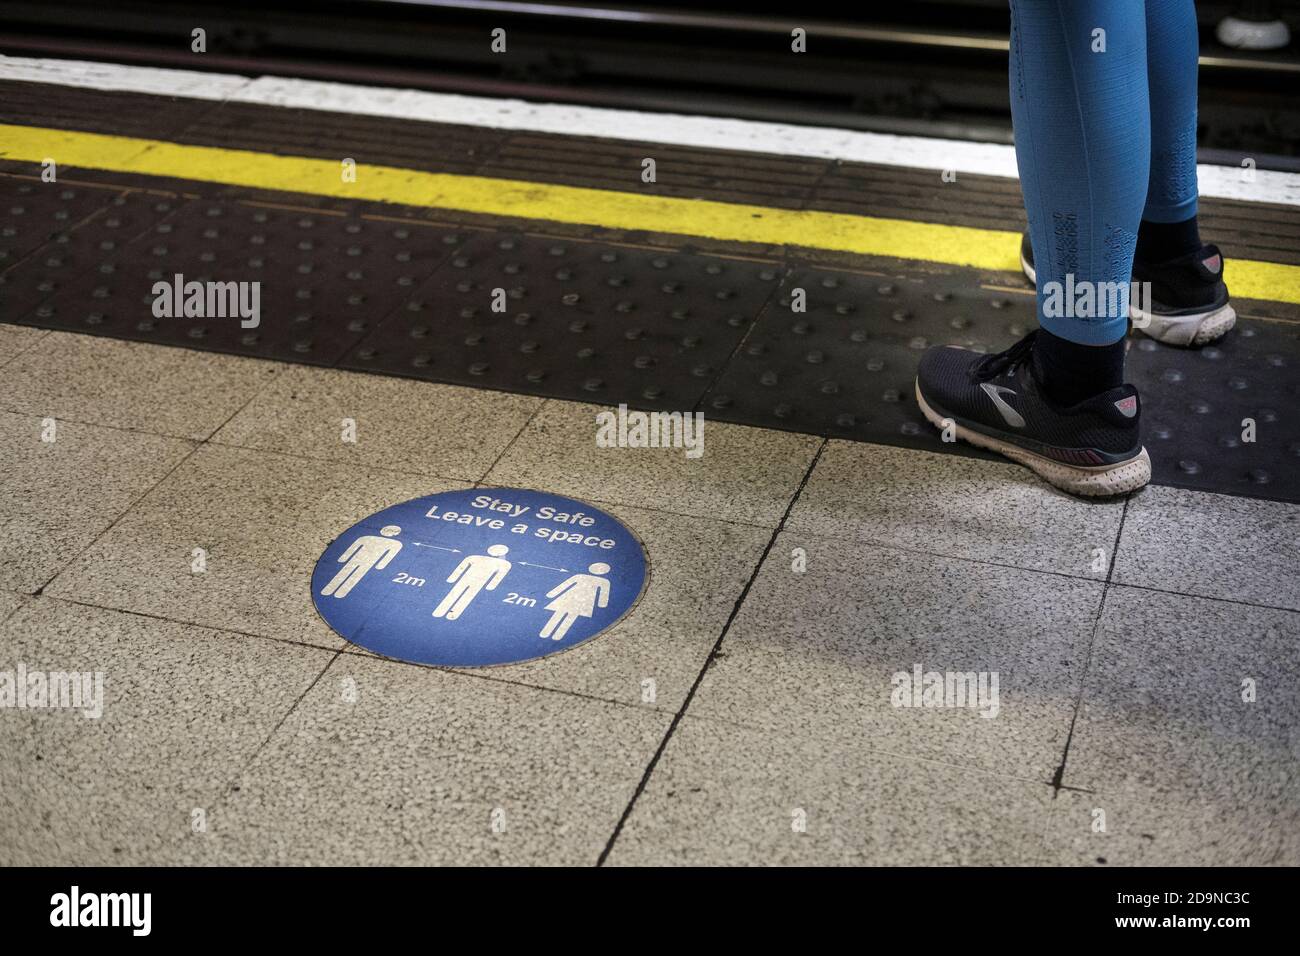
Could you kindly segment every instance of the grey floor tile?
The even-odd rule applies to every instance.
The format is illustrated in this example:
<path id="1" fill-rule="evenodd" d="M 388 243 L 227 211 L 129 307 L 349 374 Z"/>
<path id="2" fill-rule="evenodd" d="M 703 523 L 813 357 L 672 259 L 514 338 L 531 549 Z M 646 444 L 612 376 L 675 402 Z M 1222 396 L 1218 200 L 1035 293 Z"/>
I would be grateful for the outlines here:
<path id="1" fill-rule="evenodd" d="M 101 534 L 139 498 L 191 452 L 193 445 L 186 441 L 98 427 L 0 412 L 0 567 L 0 587 L 34 593 Z"/>
<path id="2" fill-rule="evenodd" d="M 0 624 L 21 607 L 24 602 L 24 596 L 15 591 L 5 590 L 0 590 Z"/>
<path id="3" fill-rule="evenodd" d="M 1300 610 L 1300 505 L 1153 486 L 1136 495 L 1130 503 L 1117 556 L 1114 577 L 1116 582 L 1198 595 Z"/>
<path id="4" fill-rule="evenodd" d="M 187 840 L 184 851 L 189 862 L 280 864 L 593 864 L 613 831 L 669 724 L 669 715 L 464 675 L 346 654 L 339 657 L 248 768 L 202 840 Z"/>
<path id="5" fill-rule="evenodd" d="M 524 396 L 364 374 L 293 366 L 219 431 L 216 442 L 370 467 L 380 467 L 472 481 L 479 479 L 514 438 L 543 400 Z M 344 419 L 355 423 L 349 441 L 344 441 Z"/>
<path id="6" fill-rule="evenodd" d="M 0 381 L 0 408 L 40 417 L 51 417 L 203 441 L 276 375 L 283 366 L 259 360 L 54 331 L 8 364 Z"/>
<path id="7" fill-rule="evenodd" d="M 617 625 L 596 639 L 542 660 L 484 670 L 485 675 L 673 712 L 679 710 L 769 540 L 771 531 L 748 525 L 683 517 L 613 505 L 608 509 L 642 539 L 651 561 L 650 582 L 637 607 Z"/>
<path id="8" fill-rule="evenodd" d="M 1192 817 L 1212 811 L 1257 835 L 1262 847 L 1300 819 L 1300 613 L 1261 608 L 1124 587 L 1110 588 L 1063 777 L 1066 785 L 1150 803 L 1149 818 L 1164 804 Z"/>
<path id="9" fill-rule="evenodd" d="M 42 338 L 50 334 L 45 330 L 9 324 L 0 322 L 0 366 L 6 365 L 23 352 L 32 347 Z"/>
<path id="10" fill-rule="evenodd" d="M 1214 799 L 1185 794 L 1086 793 L 1062 789 L 1054 802 L 1046 837 L 1049 863 L 1058 865 L 1163 866 L 1225 866 L 1300 865 L 1300 807 L 1278 805 L 1260 807 L 1249 813 Z"/>
<path id="11" fill-rule="evenodd" d="M 791 530 L 853 538 L 920 551 L 1104 580 L 1113 554 L 1123 508 L 1123 501 L 1085 501 L 1059 492 L 1022 467 L 1012 464 L 862 443 L 830 441 L 785 526 Z"/>
<path id="12" fill-rule="evenodd" d="M 330 652 L 235 635 L 37 597 L 0 627 L 0 670 L 15 671 L 20 661 L 27 671 L 102 673 L 102 716 L 90 719 L 73 709 L 11 710 L 1 715 L 7 732 L 0 736 L 0 865 L 104 865 L 170 862 L 172 855 L 162 849 L 191 834 L 197 808 L 206 814 L 332 657 Z"/>
<path id="13" fill-rule="evenodd" d="M 158 615 L 173 620 L 334 647 L 345 644 L 318 616 L 311 601 L 310 583 L 313 566 L 329 542 L 355 522 L 391 504 L 458 486 L 450 482 L 222 446 L 206 445 L 149 494 L 107 534 L 51 584 L 49 593 L 94 604 Z M 195 548 L 206 551 L 204 572 L 193 571 Z"/>
<path id="14" fill-rule="evenodd" d="M 552 401 L 543 408 L 487 476 L 488 484 L 537 488 L 594 501 L 606 501 L 689 515 L 747 522 L 775 528 L 801 482 L 822 440 L 818 438 L 705 420 L 702 456 L 688 459 L 683 448 L 597 447 L 596 413 L 610 410 L 602 406 Z"/>
<path id="15" fill-rule="evenodd" d="M 1092 793 L 1076 793 L 1054 813 L 1050 841 L 1060 862 L 1106 861 L 1125 865 L 1300 864 L 1300 613 L 1114 586 L 1108 594 L 1062 783 Z M 1092 830 L 1093 811 L 1105 812 L 1105 833 Z M 1246 701 L 1247 682 L 1253 682 L 1254 701 Z"/>
<path id="16" fill-rule="evenodd" d="M 1042 862 L 1044 830 L 1052 792 L 1051 786 L 965 771 L 923 761 L 873 754 L 855 745 L 849 733 L 834 737 L 809 733 L 782 735 L 692 718 L 688 713 L 677 728 L 613 849 L 608 862 L 615 865 L 860 865 L 1033 864 Z"/>
<path id="17" fill-rule="evenodd" d="M 693 716 L 726 720 L 780 734 L 817 733 L 850 737 L 860 748 L 929 759 L 1035 781 L 1050 782 L 1063 753 L 1082 681 L 1103 585 L 1071 578 L 883 549 L 861 543 L 784 532 L 778 538 L 687 712 Z M 930 673 L 944 675 L 943 698 L 932 696 L 928 707 L 921 689 Z M 974 682 L 962 706 L 955 695 L 972 673 Z M 792 565 L 802 553 L 807 570 L 796 574 Z M 954 674 L 950 693 L 945 675 Z"/>

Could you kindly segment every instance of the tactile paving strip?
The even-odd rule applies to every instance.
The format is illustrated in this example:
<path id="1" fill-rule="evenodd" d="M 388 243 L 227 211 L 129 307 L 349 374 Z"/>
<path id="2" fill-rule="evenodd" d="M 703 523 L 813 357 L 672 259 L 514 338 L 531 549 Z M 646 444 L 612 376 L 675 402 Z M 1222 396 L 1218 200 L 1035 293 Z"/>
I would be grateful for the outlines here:
<path id="1" fill-rule="evenodd" d="M 1300 324 L 1289 322 L 1244 321 L 1216 344 L 1193 350 L 1177 349 L 1132 332 L 1126 366 L 1129 379 L 1138 387 L 1143 400 L 1143 435 L 1158 483 L 1244 495 L 1300 500 L 1300 424 L 1295 420 L 1300 401 Z"/>
<path id="2" fill-rule="evenodd" d="M 287 210 L 234 201 L 206 198 L 155 202 L 154 209 L 164 215 L 133 240 L 106 250 L 97 263 L 33 309 L 27 321 L 60 329 L 276 359 L 332 366 L 380 319 L 408 297 L 460 240 L 455 232 L 429 224 L 381 222 L 322 210 Z M 257 282 L 259 302 L 258 325 L 245 328 L 239 317 L 154 316 L 155 282 L 175 283 L 178 275 L 188 282 Z M 9 274 L 10 285 L 23 286 L 48 261 L 44 249 Z M 91 222 L 86 230 L 98 231 L 99 223 Z"/>
<path id="3" fill-rule="evenodd" d="M 91 191 L 51 191 L 30 236 L 51 238 L 32 249 L 29 236 L 9 235 L 18 260 L 0 275 L 0 303 L 7 321 L 288 361 L 350 368 L 560 398 L 653 409 L 702 410 L 712 419 L 971 455 L 969 446 L 945 444 L 917 411 L 911 388 L 917 359 L 927 345 L 948 343 L 995 351 L 1015 340 L 1032 324 L 1032 296 L 1015 277 L 957 269 L 930 270 L 862 256 L 857 271 L 797 258 L 741 258 L 683 246 L 669 250 L 626 242 L 521 234 L 511 229 L 420 221 L 419 211 L 360 204 L 288 208 L 225 193 L 215 197 Z M 1145 396 L 1144 426 L 1158 484 L 1300 502 L 1300 375 L 1300 322 L 1245 318 L 1223 343 L 1197 350 L 1176 350 L 1133 335 L 1128 374 Z M 237 318 L 154 318 L 153 284 L 178 274 L 191 281 L 261 281 L 261 326 L 242 330 Z M 23 202 L 25 180 L 0 177 L 0 202 Z M 504 312 L 492 309 L 496 289 L 504 291 Z M 1247 418 L 1254 422 L 1254 441 L 1245 440 Z M 793 309 L 801 288 L 807 309 Z"/>
<path id="4" fill-rule="evenodd" d="M 682 410 L 694 407 L 732 354 L 781 278 L 778 265 L 562 238 L 489 233 L 466 243 L 419 291 L 362 342 L 340 363 L 345 367 L 585 401 L 633 404 L 645 408 Z"/>
<path id="5" fill-rule="evenodd" d="M 705 414 L 765 426 L 845 438 L 933 448 L 932 427 L 920 414 L 911 393 L 919 354 L 932 343 L 951 343 L 991 351 L 998 343 L 1013 341 L 1027 331 L 1025 302 L 1018 309 L 1011 295 L 983 291 L 969 274 L 932 277 L 882 274 L 871 275 L 796 266 L 701 406 Z"/>
<path id="6" fill-rule="evenodd" d="M 177 197 L 60 186 L 56 195 L 67 198 L 67 210 L 77 212 L 59 220 L 65 227 L 44 238 L 44 243 L 6 272 L 0 274 L 0 315 L 13 321 L 39 306 L 36 318 L 53 326 L 63 318 L 55 316 L 55 307 L 49 301 L 78 278 L 111 267 L 113 259 L 135 238 L 174 211 L 181 201 Z M 0 182 L 0 195 L 23 192 L 24 183 Z"/>
<path id="7" fill-rule="evenodd" d="M 940 451 L 971 452 L 963 445 L 945 444 L 917 408 L 913 389 L 918 356 L 930 345 L 958 345 L 982 351 L 1002 350 L 1033 328 L 1032 295 L 1018 290 L 981 287 L 975 274 L 962 270 L 931 274 L 867 275 L 797 266 L 701 406 L 709 417 L 826 435 Z M 1300 406 L 1300 323 L 1244 320 L 1222 342 L 1199 349 L 1177 349 L 1131 332 L 1126 371 L 1143 396 L 1143 429 L 1156 483 L 1247 496 L 1300 501 L 1300 421 L 1289 411 Z M 792 311 L 798 289 L 803 289 L 806 312 Z M 1242 437 L 1249 433 L 1247 419 L 1254 422 L 1253 442 Z"/>
<path id="8" fill-rule="evenodd" d="M 65 233 L 113 200 L 117 193 L 88 188 L 14 179 L 0 180 L 0 207 L 3 211 L 3 223 L 0 227 L 0 270 L 8 269 L 34 250 L 60 234 Z"/>

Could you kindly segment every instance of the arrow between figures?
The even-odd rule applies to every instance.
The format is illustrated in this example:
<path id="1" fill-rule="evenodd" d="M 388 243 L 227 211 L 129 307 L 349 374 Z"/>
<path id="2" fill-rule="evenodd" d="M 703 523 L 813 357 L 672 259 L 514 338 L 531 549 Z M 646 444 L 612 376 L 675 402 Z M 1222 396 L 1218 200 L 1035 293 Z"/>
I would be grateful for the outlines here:
<path id="1" fill-rule="evenodd" d="M 518 561 L 517 564 L 548 569 L 564 573 L 570 573 L 568 569 L 522 561 Z M 415 546 L 447 551 L 455 553 L 461 553 L 460 549 L 449 548 L 417 542 L 411 542 Z"/>
<path id="2" fill-rule="evenodd" d="M 565 573 L 569 573 L 568 569 L 549 566 L 522 561 L 517 561 L 518 564 L 554 570 Z"/>

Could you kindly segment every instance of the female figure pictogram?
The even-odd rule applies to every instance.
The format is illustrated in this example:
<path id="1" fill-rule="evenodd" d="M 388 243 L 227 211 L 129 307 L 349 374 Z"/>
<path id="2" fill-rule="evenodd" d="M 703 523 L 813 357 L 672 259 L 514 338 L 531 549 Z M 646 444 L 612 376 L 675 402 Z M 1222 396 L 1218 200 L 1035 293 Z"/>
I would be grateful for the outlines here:
<path id="1" fill-rule="evenodd" d="M 546 597 L 554 599 L 545 608 L 554 612 L 540 633 L 540 637 L 560 641 L 579 617 L 591 617 L 597 605 L 602 608 L 609 606 L 610 582 L 602 576 L 610 572 L 610 565 L 598 562 L 588 566 L 589 574 L 575 574 L 547 593 Z"/>

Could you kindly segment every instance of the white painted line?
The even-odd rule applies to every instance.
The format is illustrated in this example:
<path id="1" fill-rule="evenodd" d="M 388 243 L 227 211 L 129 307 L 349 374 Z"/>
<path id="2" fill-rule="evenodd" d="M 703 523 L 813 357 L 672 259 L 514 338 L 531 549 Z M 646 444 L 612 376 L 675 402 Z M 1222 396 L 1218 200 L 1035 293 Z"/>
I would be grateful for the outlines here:
<path id="1" fill-rule="evenodd" d="M 237 89 L 252 82 L 250 78 L 223 74 L 81 61 L 0 56 L 0 80 L 24 81 L 112 91 L 135 92 L 211 100 L 224 100 Z"/>
<path id="2" fill-rule="evenodd" d="M 74 61 L 0 56 L 0 79 L 230 101 L 502 129 L 875 164 L 1014 178 L 1018 177 L 1013 146 L 702 116 L 644 112 L 344 84 L 269 76 L 253 79 L 225 74 Z M 1300 206 L 1300 174 L 1200 164 L 1198 178 L 1201 196 Z"/>

